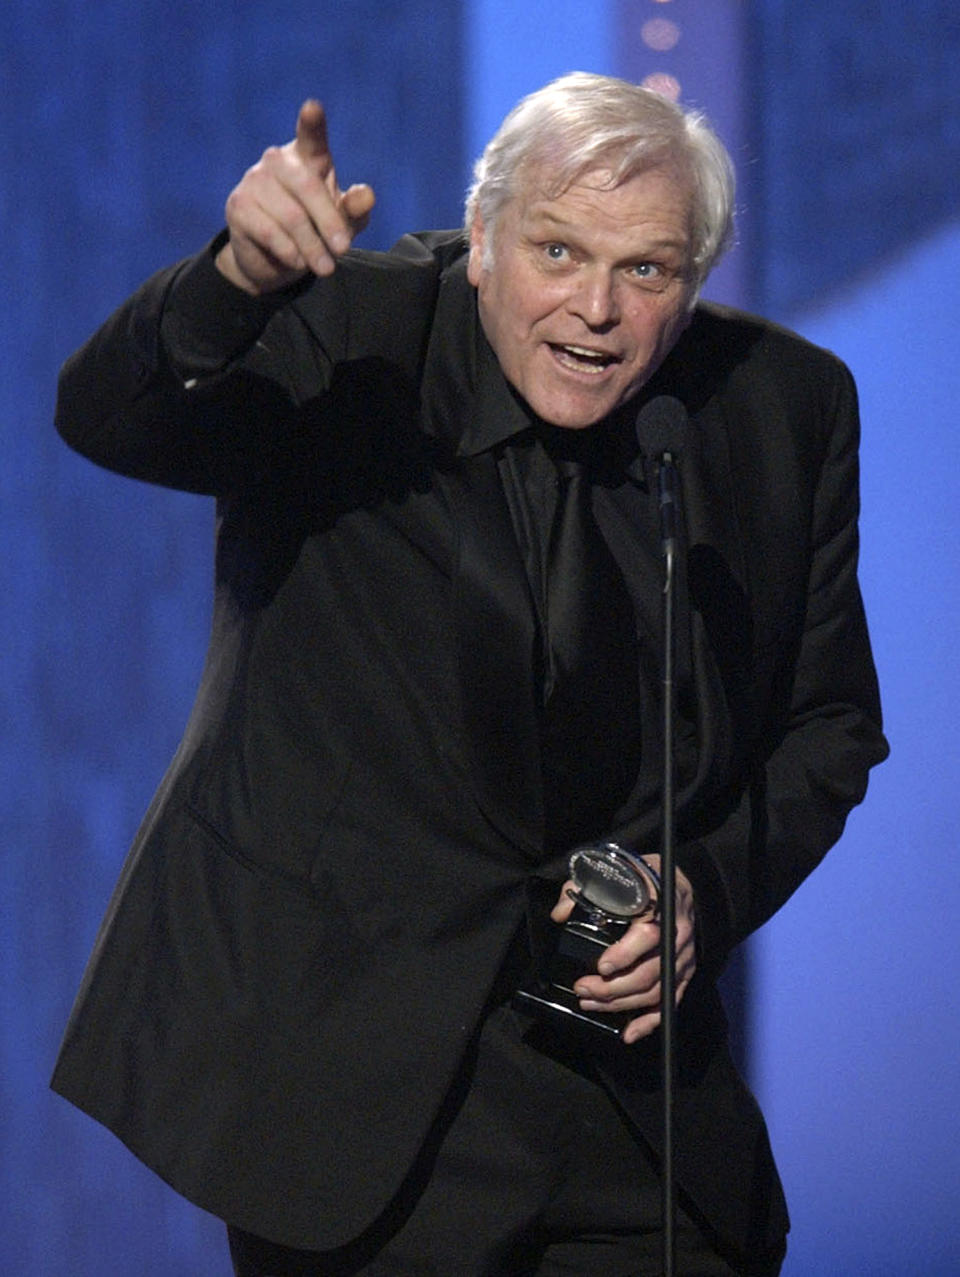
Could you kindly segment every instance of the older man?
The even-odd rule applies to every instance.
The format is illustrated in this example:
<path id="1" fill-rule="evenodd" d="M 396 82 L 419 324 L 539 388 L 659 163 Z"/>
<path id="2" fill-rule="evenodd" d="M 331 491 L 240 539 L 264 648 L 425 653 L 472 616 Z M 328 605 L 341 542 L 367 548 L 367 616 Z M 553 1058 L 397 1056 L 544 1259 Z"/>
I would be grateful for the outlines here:
<path id="1" fill-rule="evenodd" d="M 857 412 L 850 375 L 831 356 L 768 324 L 696 302 L 700 285 L 729 238 L 732 189 L 727 155 L 702 119 L 620 80 L 569 75 L 519 104 L 479 160 L 463 233 L 410 235 L 387 255 L 349 249 L 374 204 L 369 187 L 339 188 L 319 105 L 304 104 L 293 142 L 267 151 L 227 200 L 228 230 L 204 253 L 151 279 L 64 368 L 57 425 L 73 447 L 119 472 L 217 496 L 217 594 L 210 654 L 189 729 L 132 849 L 68 1028 L 53 1085 L 110 1128 L 181 1193 L 228 1221 L 236 1273 L 635 1274 L 659 1271 L 657 921 L 640 917 L 575 984 L 579 1009 L 601 1022 L 619 1015 L 620 1037 L 536 1015 L 513 997 L 528 976 L 528 935 L 559 929 L 572 905 L 562 889 L 571 847 L 609 838 L 657 867 L 661 761 L 658 531 L 643 405 L 664 392 L 684 403 L 692 422 L 682 460 L 685 542 L 680 569 L 676 739 L 678 1076 L 675 1162 L 681 1197 L 676 1250 L 682 1273 L 776 1273 L 788 1224 L 761 1117 L 730 1061 L 714 978 L 733 947 L 785 900 L 832 844 L 886 750 L 856 576 Z"/>

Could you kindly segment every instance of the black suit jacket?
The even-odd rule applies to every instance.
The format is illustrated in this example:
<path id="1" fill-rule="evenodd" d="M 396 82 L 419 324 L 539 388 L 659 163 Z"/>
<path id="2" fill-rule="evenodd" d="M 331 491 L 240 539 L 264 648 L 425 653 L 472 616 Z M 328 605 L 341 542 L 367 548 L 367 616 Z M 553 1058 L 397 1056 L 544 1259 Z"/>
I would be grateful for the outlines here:
<path id="1" fill-rule="evenodd" d="M 544 852 L 529 589 L 494 458 L 477 444 L 478 421 L 525 418 L 481 333 L 458 238 L 409 236 L 391 255 L 357 253 L 279 307 L 240 301 L 203 258 L 156 276 L 66 365 L 57 422 L 66 440 L 97 462 L 134 476 L 218 496 L 215 622 L 201 689 L 183 741 L 139 832 L 104 923 L 62 1046 L 54 1087 L 112 1129 L 179 1192 L 234 1224 L 293 1246 L 327 1248 L 354 1237 L 394 1195 L 467 1051 L 523 910 L 530 878 L 562 880 L 564 858 Z M 646 393 L 672 392 L 687 404 L 693 424 L 682 461 L 694 759 L 678 790 L 678 859 L 696 888 L 702 967 L 681 1008 L 677 1177 L 723 1238 L 743 1250 L 777 1241 L 787 1222 L 761 1118 L 731 1063 L 712 980 L 729 949 L 778 908 L 840 834 L 848 809 L 863 797 L 868 768 L 884 756 L 875 681 L 856 579 L 857 417 L 852 380 L 834 357 L 755 319 L 704 305 Z M 656 1045 L 601 1050 L 600 1066 L 652 1143 L 658 1141 Z M 657 810 L 638 797 L 610 833 L 642 850 L 657 848 Z M 211 324 L 200 304 L 214 287 L 236 322 Z"/>

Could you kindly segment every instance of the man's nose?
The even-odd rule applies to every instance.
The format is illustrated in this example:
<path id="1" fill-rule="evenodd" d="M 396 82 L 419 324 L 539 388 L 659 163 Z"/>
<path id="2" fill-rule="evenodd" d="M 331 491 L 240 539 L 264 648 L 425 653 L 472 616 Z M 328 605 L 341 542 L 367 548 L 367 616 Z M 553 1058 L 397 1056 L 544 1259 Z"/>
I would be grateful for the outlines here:
<path id="1" fill-rule="evenodd" d="M 578 279 L 576 289 L 571 298 L 570 309 L 592 328 L 604 328 L 616 323 L 620 320 L 620 310 L 616 282 L 611 272 L 599 269 L 585 271 Z"/>

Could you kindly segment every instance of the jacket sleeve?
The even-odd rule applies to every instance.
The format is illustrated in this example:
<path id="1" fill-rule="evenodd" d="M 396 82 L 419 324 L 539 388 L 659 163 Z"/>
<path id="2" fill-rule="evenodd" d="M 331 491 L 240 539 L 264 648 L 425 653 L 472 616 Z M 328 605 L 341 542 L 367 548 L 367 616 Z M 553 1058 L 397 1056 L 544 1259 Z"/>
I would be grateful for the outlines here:
<path id="1" fill-rule="evenodd" d="M 125 475 L 168 486 L 218 495 L 268 474 L 292 436 L 317 429 L 322 414 L 317 412 L 338 363 L 377 359 L 414 381 L 422 358 L 442 261 L 449 237 L 405 236 L 390 253 L 348 252 L 333 273 L 262 298 L 252 298 L 223 278 L 213 263 L 224 236 L 220 235 L 202 254 L 150 278 L 62 368 L 55 424 L 67 443 L 94 462 Z"/>
<path id="2" fill-rule="evenodd" d="M 869 769 L 886 757 L 877 684 L 857 575 L 859 494 L 858 477 L 859 420 L 853 379 L 841 364 L 829 357 L 811 380 L 821 388 L 817 427 L 795 451 L 815 452 L 813 482 L 803 505 L 809 544 L 804 604 L 796 635 L 786 634 L 772 648 L 777 674 L 754 709 L 756 728 L 743 780 L 731 807 L 717 826 L 677 848 L 677 862 L 694 884 L 702 958 L 706 968 L 720 966 L 731 948 L 772 915 L 812 871 L 842 833 L 848 813 L 865 795 Z M 765 498 L 754 489 L 753 499 L 761 505 Z"/>
<path id="3" fill-rule="evenodd" d="M 322 391 L 337 353 L 337 330 L 331 318 L 325 334 L 332 349 L 325 350 L 316 332 L 308 329 L 293 304 L 304 289 L 287 290 L 264 299 L 250 297 L 221 277 L 213 263 L 220 237 L 201 255 L 152 276 L 65 364 L 59 381 L 56 426 L 68 445 L 98 464 L 134 478 L 192 491 L 214 493 L 229 485 L 236 472 L 290 424 L 293 409 Z M 331 317 L 337 315 L 339 283 L 328 283 L 322 306 Z"/>

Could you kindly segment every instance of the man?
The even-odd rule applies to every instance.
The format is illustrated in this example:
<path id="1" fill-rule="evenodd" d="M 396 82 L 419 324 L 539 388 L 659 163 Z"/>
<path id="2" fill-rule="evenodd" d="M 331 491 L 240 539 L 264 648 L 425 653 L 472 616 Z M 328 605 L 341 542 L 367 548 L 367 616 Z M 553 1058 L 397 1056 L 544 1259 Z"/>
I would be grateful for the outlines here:
<path id="1" fill-rule="evenodd" d="M 779 907 L 830 847 L 886 750 L 856 576 L 857 420 L 853 382 L 833 357 L 764 322 L 696 302 L 700 285 L 729 238 L 732 186 L 727 155 L 702 119 L 625 82 L 577 73 L 523 100 L 484 152 L 468 202 L 466 232 L 406 237 L 390 255 L 349 249 L 374 204 L 369 187 L 339 188 L 319 105 L 304 104 L 293 142 L 267 151 L 227 200 L 228 229 L 205 253 L 150 280 L 64 368 L 58 412 L 61 434 L 91 459 L 130 475 L 217 496 L 217 595 L 210 653 L 192 720 L 131 852 L 68 1028 L 53 1085 L 108 1126 L 181 1193 L 227 1221 L 236 1273 L 636 1274 L 659 1271 L 658 926 L 644 915 L 575 984 L 581 1008 L 601 1021 L 620 1015 L 621 1036 L 549 1022 L 514 1000 L 531 961 L 528 936 L 557 931 L 573 905 L 563 889 L 571 848 L 610 838 L 656 867 L 660 803 L 660 563 L 645 404 L 663 394 L 681 400 L 691 419 L 681 462 L 686 543 L 679 568 L 676 735 L 678 1080 L 675 1117 L 679 1272 L 777 1273 L 788 1223 L 760 1114 L 731 1064 L 714 980 L 731 948 Z"/>

